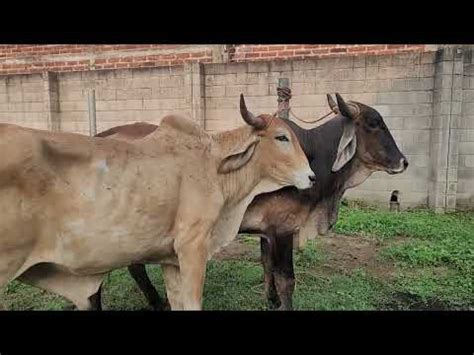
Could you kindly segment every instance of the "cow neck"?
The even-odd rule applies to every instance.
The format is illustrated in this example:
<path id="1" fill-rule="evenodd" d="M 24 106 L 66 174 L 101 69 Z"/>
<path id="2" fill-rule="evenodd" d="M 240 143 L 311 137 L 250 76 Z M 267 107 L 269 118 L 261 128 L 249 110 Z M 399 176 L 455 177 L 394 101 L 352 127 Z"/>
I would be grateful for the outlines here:
<path id="1" fill-rule="evenodd" d="M 255 189 L 261 180 L 258 167 L 257 166 L 259 159 L 255 156 L 253 156 L 248 163 L 238 170 L 228 173 L 219 175 L 220 179 L 221 187 L 226 203 L 231 204 L 237 203 L 250 195 Z M 214 134 L 213 137 L 214 142 L 218 145 L 220 150 L 224 153 L 223 155 L 227 154 L 233 150 L 238 144 L 249 140 L 253 134 L 253 127 L 245 126 L 233 130 Z M 259 155 L 258 146 L 254 154 Z"/>
<path id="2" fill-rule="evenodd" d="M 342 195 L 346 189 L 354 187 L 365 181 L 370 175 L 372 171 L 366 168 L 362 161 L 358 158 L 357 154 L 341 169 L 337 172 L 332 172 L 332 166 L 337 154 L 340 139 L 342 135 L 343 127 L 343 119 L 347 119 L 340 115 L 338 115 L 322 125 L 312 129 L 304 129 L 290 121 L 289 125 L 295 133 L 310 164 L 311 168 L 315 171 L 317 182 L 314 187 L 308 190 L 313 203 L 328 197 L 334 197 L 334 193 Z"/>
<path id="3" fill-rule="evenodd" d="M 349 171 L 348 176 L 344 181 L 344 190 L 355 187 L 363 183 L 374 171 L 366 167 L 359 157 L 355 156 L 351 161 L 351 168 Z"/>

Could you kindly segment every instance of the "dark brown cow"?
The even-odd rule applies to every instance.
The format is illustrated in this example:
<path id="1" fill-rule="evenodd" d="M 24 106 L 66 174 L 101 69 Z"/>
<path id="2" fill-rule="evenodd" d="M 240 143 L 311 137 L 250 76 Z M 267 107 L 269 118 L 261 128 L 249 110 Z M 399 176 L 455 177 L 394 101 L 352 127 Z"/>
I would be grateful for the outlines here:
<path id="1" fill-rule="evenodd" d="M 294 288 L 293 253 L 293 242 L 296 238 L 300 241 L 326 234 L 333 226 L 337 219 L 339 202 L 346 190 L 362 183 L 375 171 L 385 171 L 390 174 L 396 174 L 405 171 L 408 165 L 406 158 L 399 150 L 393 138 L 379 113 L 369 106 L 355 102 L 346 102 L 336 93 L 337 103 L 328 95 L 328 102 L 336 116 L 321 126 L 307 130 L 290 121 L 286 122 L 295 133 L 316 175 L 316 182 L 311 189 L 298 191 L 295 187 L 288 187 L 275 192 L 258 195 L 249 206 L 238 233 L 262 234 L 261 243 L 262 262 L 265 273 L 265 288 L 270 307 L 285 310 L 292 309 L 292 296 Z M 132 265 L 129 270 L 152 306 L 156 309 L 166 308 L 166 303 L 161 299 L 148 278 L 144 265 Z M 157 126 L 142 123 L 132 125 L 120 126 L 100 135 L 121 139 L 135 139 L 139 137 L 139 132 L 153 131 Z"/>

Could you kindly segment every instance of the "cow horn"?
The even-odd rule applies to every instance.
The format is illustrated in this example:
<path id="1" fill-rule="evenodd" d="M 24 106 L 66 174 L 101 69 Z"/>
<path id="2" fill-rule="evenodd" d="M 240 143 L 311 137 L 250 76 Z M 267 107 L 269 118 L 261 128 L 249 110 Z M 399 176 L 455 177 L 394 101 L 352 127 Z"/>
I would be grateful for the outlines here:
<path id="1" fill-rule="evenodd" d="M 336 92 L 337 105 L 341 114 L 345 116 L 350 118 L 354 118 L 360 113 L 360 109 L 358 105 L 352 102 L 346 103 L 341 96 L 337 93 Z"/>
<path id="2" fill-rule="evenodd" d="M 339 113 L 339 110 L 336 103 L 333 98 L 332 98 L 330 94 L 327 94 L 327 98 L 329 106 L 334 113 L 337 114 Z"/>
<path id="3" fill-rule="evenodd" d="M 240 97 L 240 110 L 242 117 L 246 123 L 258 129 L 262 129 L 266 127 L 266 122 L 262 119 L 258 117 L 257 117 L 249 111 L 248 110 L 246 106 L 245 101 L 243 94 L 241 94 Z"/>

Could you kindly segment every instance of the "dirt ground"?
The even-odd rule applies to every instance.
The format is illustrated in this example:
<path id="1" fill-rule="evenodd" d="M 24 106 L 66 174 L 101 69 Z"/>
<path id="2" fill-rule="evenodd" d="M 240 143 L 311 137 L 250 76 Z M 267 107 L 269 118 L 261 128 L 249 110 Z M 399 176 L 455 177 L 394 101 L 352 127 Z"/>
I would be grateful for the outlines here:
<path id="1" fill-rule="evenodd" d="M 354 269 L 362 268 L 372 276 L 385 281 L 395 277 L 395 265 L 387 260 L 381 262 L 378 258 L 378 252 L 388 244 L 372 238 L 356 237 L 333 233 L 327 236 L 319 237 L 318 245 L 324 258 L 321 266 L 317 273 L 323 275 L 328 275 L 336 273 L 341 274 L 350 274 Z M 444 310 L 449 309 L 444 303 L 435 299 L 422 301 L 418 296 L 411 294 L 399 292 L 393 295 L 393 300 L 389 303 L 381 305 L 382 309 L 393 310 L 409 309 L 412 310 Z M 241 238 L 237 238 L 214 257 L 218 260 L 240 259 L 245 258 L 256 262 L 260 262 L 260 243 L 258 238 L 255 238 L 255 243 L 250 243 Z M 403 241 L 403 237 L 393 238 L 390 242 L 392 245 Z M 442 273 L 445 270 L 438 270 Z"/>
<path id="2" fill-rule="evenodd" d="M 322 254 L 325 255 L 325 260 L 322 266 L 323 271 L 345 273 L 363 267 L 373 274 L 386 277 L 392 273 L 394 268 L 393 264 L 386 262 L 382 263 L 376 258 L 378 251 L 385 245 L 373 239 L 358 237 L 354 237 L 333 233 L 324 237 L 319 237 L 318 245 L 321 249 Z M 215 256 L 216 260 L 239 259 L 245 257 L 255 261 L 260 261 L 260 254 L 259 239 L 255 238 L 256 244 L 246 242 L 238 238 Z"/>

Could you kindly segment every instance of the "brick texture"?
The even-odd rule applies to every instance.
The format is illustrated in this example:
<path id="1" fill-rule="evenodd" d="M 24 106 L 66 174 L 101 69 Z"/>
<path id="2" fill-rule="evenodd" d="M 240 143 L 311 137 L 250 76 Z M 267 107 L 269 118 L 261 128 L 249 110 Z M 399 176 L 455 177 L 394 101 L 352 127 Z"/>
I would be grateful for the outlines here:
<path id="1" fill-rule="evenodd" d="M 11 74 L 33 73 L 46 71 L 61 72 L 112 69 L 171 66 L 183 64 L 189 62 L 199 62 L 208 63 L 212 61 L 212 51 L 211 46 L 205 46 L 195 45 L 191 46 L 179 45 L 0 45 L 0 75 Z"/>
<path id="2" fill-rule="evenodd" d="M 367 45 L 313 44 L 291 44 L 289 45 L 242 45 L 236 46 L 232 49 L 230 54 L 233 61 L 239 62 L 244 61 L 269 60 L 283 60 L 294 59 L 317 58 L 328 57 L 379 54 L 391 54 L 407 52 L 421 52 L 426 50 L 425 45 L 375 45 L 371 44 Z"/>
<path id="3" fill-rule="evenodd" d="M 155 45 L 0 45 L 0 75 L 34 73 L 46 71 L 61 72 L 112 69 L 151 67 L 170 66 L 193 62 L 209 63 L 213 62 L 213 51 L 216 46 L 191 45 Z M 427 50 L 424 45 L 293 45 L 242 45 L 230 46 L 228 50 L 228 61 L 233 62 L 240 62 L 270 60 L 279 60 L 332 57 L 378 54 L 391 54 L 405 52 L 421 52 Z"/>

